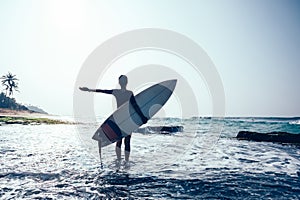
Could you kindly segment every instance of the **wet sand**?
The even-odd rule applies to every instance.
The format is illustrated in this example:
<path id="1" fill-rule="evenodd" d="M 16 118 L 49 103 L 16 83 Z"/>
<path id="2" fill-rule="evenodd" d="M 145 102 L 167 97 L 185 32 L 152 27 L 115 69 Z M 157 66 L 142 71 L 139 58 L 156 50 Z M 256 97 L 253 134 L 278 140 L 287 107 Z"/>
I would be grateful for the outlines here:
<path id="1" fill-rule="evenodd" d="M 13 110 L 0 108 L 0 116 L 5 117 L 45 117 L 49 116 L 47 114 L 43 114 L 31 111 L 19 110 Z"/>

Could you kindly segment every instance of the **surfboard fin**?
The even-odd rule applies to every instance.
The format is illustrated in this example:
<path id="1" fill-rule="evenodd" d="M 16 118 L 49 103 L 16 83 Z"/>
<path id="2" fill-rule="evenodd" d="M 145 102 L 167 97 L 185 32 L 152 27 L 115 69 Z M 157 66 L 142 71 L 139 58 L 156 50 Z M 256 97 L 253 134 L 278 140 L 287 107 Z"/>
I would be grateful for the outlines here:
<path id="1" fill-rule="evenodd" d="M 98 145 L 100 160 L 100 165 L 101 169 L 103 169 L 102 156 L 101 145 L 101 141 L 98 141 Z"/>

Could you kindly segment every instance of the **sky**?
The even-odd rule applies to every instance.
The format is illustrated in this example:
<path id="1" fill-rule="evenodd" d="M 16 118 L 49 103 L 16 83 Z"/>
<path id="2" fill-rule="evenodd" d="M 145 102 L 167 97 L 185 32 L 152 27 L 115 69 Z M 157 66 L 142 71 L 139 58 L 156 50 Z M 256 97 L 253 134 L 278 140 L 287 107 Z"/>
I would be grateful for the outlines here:
<path id="1" fill-rule="evenodd" d="M 251 0 L 239 1 L 235 0 L 221 1 L 212 0 L 208 1 L 194 0 L 187 1 L 179 0 L 154 0 L 150 1 L 142 0 L 120 1 L 72 0 L 34 0 L 30 1 L 14 0 L 1 0 L 0 5 L 0 76 L 10 72 L 18 76 L 20 93 L 16 93 L 15 97 L 18 102 L 38 106 L 51 114 L 64 115 L 73 115 L 73 108 L 74 92 L 77 88 L 76 82 L 83 65 L 93 51 L 102 44 L 112 38 L 125 32 L 145 28 L 152 28 L 169 30 L 185 36 L 195 42 L 204 50 L 215 66 L 223 86 L 225 98 L 225 116 L 300 116 L 300 95 L 299 91 L 300 79 L 300 3 L 295 0 Z M 185 92 L 183 82 L 190 87 L 193 95 L 188 109 L 193 108 L 194 102 L 198 110 L 196 114 L 202 116 L 213 115 L 213 103 L 210 87 L 205 81 L 205 77 L 196 76 L 189 64 L 178 57 L 158 50 L 142 50 L 131 53 L 113 61 L 95 85 L 82 85 L 84 86 L 108 89 L 117 87 L 117 77 L 123 73 L 133 74 L 129 79 L 128 87 L 136 93 L 157 81 L 148 81 L 137 86 L 130 85 L 130 80 L 135 79 L 134 74 L 140 66 L 155 65 L 157 73 L 162 79 L 170 77 L 169 72 L 156 66 L 167 66 L 181 75 L 183 81 L 179 82 L 173 96 L 167 104 L 161 115 L 179 117 L 189 117 L 196 113 L 185 113 L 188 108 L 181 104 L 183 98 L 190 98 L 191 94 L 187 92 L 185 97 L 179 96 Z M 115 108 L 114 98 L 101 94 L 93 95 L 95 114 L 103 116 L 110 114 Z M 147 74 L 147 71 L 140 70 L 139 74 Z"/>

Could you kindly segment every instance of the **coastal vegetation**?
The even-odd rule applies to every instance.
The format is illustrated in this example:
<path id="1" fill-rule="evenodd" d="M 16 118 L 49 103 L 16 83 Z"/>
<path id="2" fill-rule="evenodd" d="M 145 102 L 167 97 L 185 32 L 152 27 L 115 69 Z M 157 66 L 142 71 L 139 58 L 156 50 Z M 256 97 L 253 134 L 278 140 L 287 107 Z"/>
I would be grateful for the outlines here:
<path id="1" fill-rule="evenodd" d="M 27 110 L 29 109 L 25 106 L 17 103 L 15 99 L 14 97 L 13 99 L 13 93 L 14 91 L 18 91 L 19 93 L 18 87 L 18 83 L 19 79 L 16 78 L 16 75 L 11 74 L 13 73 L 8 72 L 8 74 L 4 75 L 1 78 L 0 77 L 2 86 L 4 87 L 5 93 L 3 92 L 0 93 L 0 108 L 2 108 L 14 110 Z"/>
<path id="2" fill-rule="evenodd" d="M 13 98 L 14 90 L 19 92 L 18 87 L 18 82 L 20 80 L 16 78 L 16 76 L 9 72 L 1 77 L 0 77 L 2 85 L 4 88 L 5 93 L 3 92 L 0 93 L 0 124 L 20 124 L 27 125 L 50 124 L 71 124 L 70 122 L 60 121 L 62 120 L 51 119 L 44 117 L 37 117 L 42 114 L 47 116 L 47 113 L 41 109 L 37 107 L 31 105 L 27 107 L 23 105 L 16 102 L 15 98 Z"/>
<path id="3" fill-rule="evenodd" d="M 0 92 L 0 108 L 10 109 L 13 110 L 29 110 L 26 106 L 19 104 L 18 104 L 14 98 L 11 98 L 7 96 L 2 92 L 1 94 Z"/>
<path id="4" fill-rule="evenodd" d="M 0 116 L 0 123 L 5 124 L 14 124 L 31 125 L 49 124 L 72 124 L 69 122 L 67 122 L 59 120 L 51 119 L 40 117 L 26 117 L 8 116 Z"/>

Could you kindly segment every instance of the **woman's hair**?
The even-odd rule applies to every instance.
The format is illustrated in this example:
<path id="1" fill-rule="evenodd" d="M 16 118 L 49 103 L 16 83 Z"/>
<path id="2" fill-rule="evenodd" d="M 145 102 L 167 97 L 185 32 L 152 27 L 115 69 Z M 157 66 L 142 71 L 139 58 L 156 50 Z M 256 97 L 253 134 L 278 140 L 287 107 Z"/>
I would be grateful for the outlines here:
<path id="1" fill-rule="evenodd" d="M 126 75 L 121 75 L 119 78 L 119 84 L 122 85 L 127 85 L 128 81 L 128 79 Z"/>

